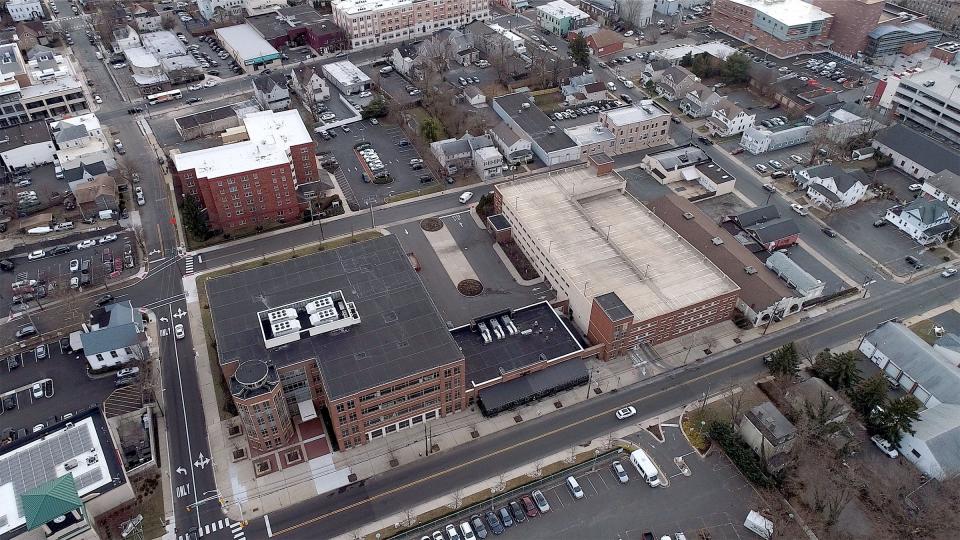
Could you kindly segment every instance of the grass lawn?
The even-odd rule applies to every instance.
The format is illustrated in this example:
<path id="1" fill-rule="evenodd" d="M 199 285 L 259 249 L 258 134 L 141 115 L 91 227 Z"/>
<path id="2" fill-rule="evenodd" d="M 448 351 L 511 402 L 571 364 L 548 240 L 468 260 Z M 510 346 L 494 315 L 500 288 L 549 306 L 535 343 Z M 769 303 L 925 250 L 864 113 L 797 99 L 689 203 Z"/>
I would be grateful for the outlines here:
<path id="1" fill-rule="evenodd" d="M 929 319 L 924 319 L 908 327 L 916 334 L 929 344 L 932 346 L 937 339 L 933 329 L 935 322 Z"/>

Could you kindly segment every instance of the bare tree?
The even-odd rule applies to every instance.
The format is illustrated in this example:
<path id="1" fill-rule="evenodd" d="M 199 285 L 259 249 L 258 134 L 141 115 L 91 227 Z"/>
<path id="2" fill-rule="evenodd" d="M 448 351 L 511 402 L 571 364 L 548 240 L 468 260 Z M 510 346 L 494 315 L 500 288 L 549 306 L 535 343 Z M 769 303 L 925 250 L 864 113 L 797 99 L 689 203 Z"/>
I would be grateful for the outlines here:
<path id="1" fill-rule="evenodd" d="M 619 2 L 620 14 L 621 19 L 634 28 L 641 28 L 649 24 L 651 20 L 645 12 L 644 5 L 649 3 L 642 0 L 624 0 Z"/>
<path id="2" fill-rule="evenodd" d="M 450 495 L 451 499 L 451 504 L 452 504 L 451 508 L 455 510 L 459 508 L 462 504 L 463 495 L 462 488 L 456 490 Z"/>
<path id="3" fill-rule="evenodd" d="M 538 478 L 542 476 L 543 462 L 542 460 L 539 460 L 534 463 L 534 470 L 528 475 L 534 478 Z"/>
<path id="4" fill-rule="evenodd" d="M 736 390 L 732 385 L 725 400 L 728 406 L 729 418 L 731 424 L 736 424 L 742 411 L 744 392 Z"/>
<path id="5" fill-rule="evenodd" d="M 418 515 L 413 507 L 404 509 L 405 525 L 408 527 L 412 526 L 417 523 Z"/>
<path id="6" fill-rule="evenodd" d="M 421 43 L 419 47 L 417 60 L 422 69 L 441 74 L 445 73 L 456 60 L 456 51 L 450 40 L 437 36 L 435 36 Z"/>

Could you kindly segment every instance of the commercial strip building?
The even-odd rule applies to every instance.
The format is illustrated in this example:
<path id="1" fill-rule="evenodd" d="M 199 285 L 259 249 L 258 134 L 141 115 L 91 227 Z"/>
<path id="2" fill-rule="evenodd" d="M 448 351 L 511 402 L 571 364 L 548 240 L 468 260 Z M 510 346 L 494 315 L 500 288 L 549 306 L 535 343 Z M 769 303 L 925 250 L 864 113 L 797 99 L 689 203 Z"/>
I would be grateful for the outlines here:
<path id="1" fill-rule="evenodd" d="M 43 429 L 12 441 L 5 437 L 0 448 L 0 538 L 99 538 L 94 526 L 97 517 L 134 499 L 134 493 L 121 461 L 116 436 L 99 409 L 95 407 L 76 414 L 72 418 L 47 426 Z"/>
<path id="2" fill-rule="evenodd" d="M 905 433 L 899 445 L 900 453 L 910 461 L 922 472 L 933 478 L 943 479 L 960 473 L 960 415 L 960 371 L 957 367 L 960 362 L 960 338 L 950 333 L 940 337 L 931 345 L 901 323 L 890 321 L 882 324 L 864 336 L 858 348 L 868 359 L 879 367 L 889 382 L 917 399 L 922 406 L 919 415 L 919 420 L 913 423 L 913 433 Z"/>
<path id="3" fill-rule="evenodd" d="M 778 58 L 785 58 L 811 52 L 824 50 L 832 43 L 829 38 L 833 16 L 815 5 L 799 0 L 715 0 L 713 7 L 713 26 L 718 30 L 743 41 Z"/>
<path id="4" fill-rule="evenodd" d="M 441 28 L 458 28 L 474 21 L 490 21 L 489 2 L 482 0 L 437 0 L 433 2 L 420 2 L 412 0 L 334 0 L 331 4 L 334 23 L 342 29 L 351 48 L 360 49 L 393 42 L 410 41 L 429 36 Z"/>
<path id="5" fill-rule="evenodd" d="M 210 280 L 207 285 L 221 370 L 230 383 L 254 459 L 295 443 L 291 417 L 307 422 L 323 414 L 333 427 L 330 435 L 338 448 L 349 448 L 463 409 L 466 403 L 464 392 L 464 358 L 396 238 L 387 236 L 263 267 L 259 267 Z"/>
<path id="6" fill-rule="evenodd" d="M 296 110 L 276 113 L 270 110 L 246 115 L 242 120 L 247 140 L 226 145 L 183 153 L 171 152 L 174 174 L 174 184 L 179 200 L 188 195 L 194 196 L 205 209 L 211 228 L 232 231 L 271 222 L 297 219 L 301 211 L 301 202 L 297 199 L 297 185 L 319 180 L 315 152 L 315 144 Z"/>
<path id="7" fill-rule="evenodd" d="M 582 156 L 604 153 L 612 156 L 669 143 L 668 126 L 672 115 L 653 100 L 643 100 L 634 105 L 600 112 L 596 123 L 586 124 L 564 130 L 580 147 Z"/>
<path id="8" fill-rule="evenodd" d="M 340 61 L 324 64 L 321 69 L 326 79 L 343 93 L 348 95 L 362 92 L 369 89 L 372 83 L 370 77 L 366 75 L 363 71 L 349 60 Z"/>
<path id="9" fill-rule="evenodd" d="M 276 8 L 270 13 L 246 18 L 246 22 L 250 25 L 267 41 L 274 47 L 278 49 L 288 46 L 292 47 L 305 45 L 320 53 L 343 49 L 346 45 L 344 33 L 334 22 L 330 15 L 322 15 L 309 4 L 288 7 L 284 2 L 284 7 Z"/>
<path id="10" fill-rule="evenodd" d="M 586 167 L 576 167 L 498 184 L 495 188 L 495 208 L 509 222 L 512 237 L 536 269 L 558 293 L 558 300 L 564 303 L 571 319 L 593 344 L 602 345 L 601 359 L 613 358 L 636 348 L 657 344 L 731 318 L 740 288 L 642 204 L 624 191 L 626 181 L 614 175 L 598 176 Z"/>
<path id="11" fill-rule="evenodd" d="M 0 164 L 7 172 L 22 168 L 33 168 L 53 161 L 55 150 L 47 123 L 41 120 L 37 120 L 0 129 Z"/>
<path id="12" fill-rule="evenodd" d="M 960 152 L 935 141 L 923 134 L 907 127 L 900 123 L 895 123 L 876 134 L 872 146 L 880 153 L 892 158 L 895 167 L 917 179 L 925 179 L 945 170 L 955 173 L 960 174 Z"/>
<path id="13" fill-rule="evenodd" d="M 535 103 L 529 92 L 517 92 L 494 98 L 492 108 L 503 121 L 520 136 L 530 141 L 532 152 L 548 166 L 579 160 L 581 156 L 580 147 L 564 130 L 557 127 L 554 123 Z"/>
<path id="14" fill-rule="evenodd" d="M 279 68 L 281 64 L 280 53 L 268 42 L 248 23 L 232 26 L 214 29 L 215 36 L 229 55 L 248 73 L 270 68 Z"/>
<path id="15" fill-rule="evenodd" d="M 68 59 L 51 49 L 39 45 L 27 51 L 26 60 L 22 55 L 16 42 L 0 45 L 0 105 L 0 127 L 41 119 L 56 119 L 89 111 L 89 105 L 84 94 L 82 84 Z"/>

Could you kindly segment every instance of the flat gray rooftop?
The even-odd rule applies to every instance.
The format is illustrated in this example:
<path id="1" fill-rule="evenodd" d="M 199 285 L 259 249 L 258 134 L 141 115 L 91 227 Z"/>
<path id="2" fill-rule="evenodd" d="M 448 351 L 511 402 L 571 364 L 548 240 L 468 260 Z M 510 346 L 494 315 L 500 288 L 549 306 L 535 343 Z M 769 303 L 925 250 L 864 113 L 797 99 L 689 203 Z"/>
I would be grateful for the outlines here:
<path id="1" fill-rule="evenodd" d="M 459 360 L 462 355 L 418 276 L 411 266 L 396 237 L 387 236 L 281 262 L 254 268 L 210 280 L 207 287 L 220 364 L 256 359 L 272 362 L 278 369 L 309 360 L 317 361 L 329 399 L 336 399 Z M 346 301 L 355 303 L 361 322 L 336 335 L 326 334 L 309 337 L 272 349 L 265 349 L 258 312 L 337 290 L 342 291 Z"/>

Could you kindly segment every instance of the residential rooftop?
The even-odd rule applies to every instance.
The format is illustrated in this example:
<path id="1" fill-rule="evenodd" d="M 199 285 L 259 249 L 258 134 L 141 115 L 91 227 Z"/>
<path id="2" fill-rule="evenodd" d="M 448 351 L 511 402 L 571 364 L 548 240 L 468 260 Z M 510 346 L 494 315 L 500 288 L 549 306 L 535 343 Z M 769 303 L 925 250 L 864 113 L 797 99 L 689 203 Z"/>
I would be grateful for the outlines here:
<path id="1" fill-rule="evenodd" d="M 51 143 L 51 138 L 46 121 L 42 120 L 36 120 L 28 122 L 14 125 L 0 129 L 0 152 L 4 152 L 18 148 L 22 146 L 43 143 Z"/>
<path id="2" fill-rule="evenodd" d="M 351 84 L 357 82 L 365 82 L 370 81 L 370 77 L 357 66 L 348 60 L 344 60 L 323 65 L 322 69 L 327 75 L 347 84 Z"/>
<path id="3" fill-rule="evenodd" d="M 570 4 L 564 0 L 554 0 L 554 1 L 538 6 L 537 9 L 557 19 L 565 18 L 569 17 L 575 19 L 589 18 L 588 14 Z"/>
<path id="4" fill-rule="evenodd" d="M 500 312 L 479 318 L 470 324 L 451 330 L 451 334 L 463 353 L 466 370 L 465 382 L 468 389 L 501 378 L 504 374 L 519 370 L 544 360 L 554 361 L 582 351 L 583 347 L 563 320 L 546 301 L 506 312 Z M 476 324 L 494 318 L 504 327 L 503 314 L 513 323 L 517 331 L 513 334 L 507 331 L 502 339 L 493 338 L 490 343 L 486 343 Z"/>
<path id="5" fill-rule="evenodd" d="M 545 253 L 549 250 L 551 262 L 570 290 L 588 291 L 584 295 L 591 298 L 614 291 L 638 319 L 647 319 L 739 290 L 735 283 L 634 197 L 624 192 L 625 182 L 619 176 L 611 175 L 597 177 L 586 166 L 499 184 L 505 213 L 517 227 L 521 226 Z"/>
<path id="6" fill-rule="evenodd" d="M 249 140 L 241 142 L 172 155 L 177 172 L 195 169 L 197 178 L 218 178 L 242 172 L 290 162 L 288 151 L 291 146 L 311 143 L 312 139 L 301 118 L 298 111 L 295 109 L 281 112 L 265 111 L 248 114 L 243 119 Z"/>
<path id="7" fill-rule="evenodd" d="M 949 148 L 919 132 L 907 127 L 900 123 L 895 123 L 877 133 L 875 141 L 881 143 L 896 152 L 904 155 L 929 170 L 935 172 L 946 170 L 960 174 L 960 151 Z"/>
<path id="8" fill-rule="evenodd" d="M 263 360 L 280 368 L 304 362 L 317 362 L 329 400 L 335 400 L 357 392 L 457 361 L 463 356 L 395 236 L 386 236 L 227 275 L 210 280 L 207 286 L 220 364 L 241 363 L 250 360 Z M 346 301 L 354 303 L 360 322 L 342 331 L 309 336 L 278 347 L 266 348 L 260 313 L 323 294 L 340 290 Z"/>

